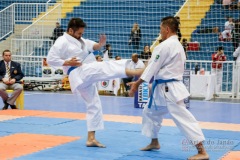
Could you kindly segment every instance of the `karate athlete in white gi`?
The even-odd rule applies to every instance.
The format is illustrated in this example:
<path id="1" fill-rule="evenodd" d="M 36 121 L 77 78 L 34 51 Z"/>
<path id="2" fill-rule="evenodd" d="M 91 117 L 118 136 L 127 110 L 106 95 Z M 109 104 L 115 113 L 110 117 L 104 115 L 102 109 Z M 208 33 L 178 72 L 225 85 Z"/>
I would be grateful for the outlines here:
<path id="1" fill-rule="evenodd" d="M 128 76 L 132 76 L 141 74 L 143 70 L 141 71 L 139 70 L 137 71 L 125 69 L 126 61 L 123 60 L 115 61 L 97 62 L 94 55 L 89 53 L 99 49 L 106 44 L 106 36 L 104 35 L 100 36 L 99 43 L 86 39 L 82 38 L 86 25 L 81 18 L 72 18 L 69 22 L 67 32 L 62 36 L 57 39 L 54 44 L 51 48 L 48 54 L 47 59 L 47 63 L 52 66 L 63 66 L 64 73 L 68 73 L 70 69 L 71 71 L 69 75 L 69 79 L 72 92 L 76 94 L 80 94 L 84 100 L 87 108 L 86 119 L 87 119 L 88 137 L 86 144 L 86 146 L 91 147 L 106 147 L 95 139 L 95 131 L 104 129 L 102 110 L 102 105 L 98 93 L 95 82 L 120 77 L 118 78 L 123 78 Z M 73 66 L 76 68 L 72 70 Z"/>
<path id="2" fill-rule="evenodd" d="M 139 85 L 144 81 L 149 82 L 154 75 L 154 80 L 152 86 L 152 93 L 151 97 L 148 102 L 144 108 L 143 112 L 142 129 L 142 133 L 146 136 L 152 139 L 150 144 L 140 150 L 147 151 L 154 149 L 160 149 L 160 145 L 158 139 L 158 134 L 161 127 L 162 122 L 164 113 L 165 114 L 169 112 L 177 126 L 180 130 L 193 145 L 195 145 L 199 153 L 189 158 L 190 160 L 194 159 L 208 159 L 209 157 L 204 148 L 202 143 L 205 139 L 203 134 L 200 128 L 198 123 L 191 113 L 187 110 L 184 103 L 184 99 L 188 97 L 189 93 L 186 88 L 182 82 L 182 80 L 184 69 L 184 65 L 186 58 L 183 47 L 179 41 L 176 33 L 178 28 L 178 23 L 174 17 L 164 17 L 160 26 L 161 35 L 163 42 L 156 46 L 152 54 L 152 56 L 145 70 L 139 79 L 135 82 L 128 83 L 131 85 L 130 96 L 131 96 L 136 92 Z"/>

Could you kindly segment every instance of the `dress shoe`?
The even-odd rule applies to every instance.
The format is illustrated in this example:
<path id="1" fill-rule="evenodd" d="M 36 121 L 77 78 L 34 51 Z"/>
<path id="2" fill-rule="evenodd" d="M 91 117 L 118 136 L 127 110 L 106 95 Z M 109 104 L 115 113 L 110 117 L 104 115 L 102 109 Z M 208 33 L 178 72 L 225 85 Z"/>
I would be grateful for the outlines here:
<path id="1" fill-rule="evenodd" d="M 127 91 L 122 94 L 126 97 L 129 97 L 129 91 Z"/>
<path id="2" fill-rule="evenodd" d="M 8 103 L 4 102 L 4 108 L 3 106 L 2 110 L 7 110 L 9 105 Z"/>
<path id="3" fill-rule="evenodd" d="M 13 109 L 19 109 L 15 106 L 17 105 L 11 105 L 9 106 Z"/>

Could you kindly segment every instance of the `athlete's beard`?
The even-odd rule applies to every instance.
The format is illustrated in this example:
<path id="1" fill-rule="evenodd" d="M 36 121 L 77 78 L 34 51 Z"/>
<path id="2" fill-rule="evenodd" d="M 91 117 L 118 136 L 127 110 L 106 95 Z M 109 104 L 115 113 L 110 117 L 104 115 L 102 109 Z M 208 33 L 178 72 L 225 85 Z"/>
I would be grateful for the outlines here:
<path id="1" fill-rule="evenodd" d="M 79 35 L 79 37 L 73 35 L 74 38 L 78 40 L 82 39 L 81 38 Z"/>

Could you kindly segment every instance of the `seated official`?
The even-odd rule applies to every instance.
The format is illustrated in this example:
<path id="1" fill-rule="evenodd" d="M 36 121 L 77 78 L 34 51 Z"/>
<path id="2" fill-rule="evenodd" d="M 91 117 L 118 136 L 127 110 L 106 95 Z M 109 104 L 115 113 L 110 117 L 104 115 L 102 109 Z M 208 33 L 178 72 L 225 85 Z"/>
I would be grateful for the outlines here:
<path id="1" fill-rule="evenodd" d="M 134 70 L 139 69 L 145 68 L 145 66 L 143 62 L 143 61 L 138 58 L 138 54 L 134 53 L 132 55 L 132 60 L 127 64 L 126 68 Z M 123 80 L 124 86 L 126 90 L 127 93 L 130 89 L 130 86 L 127 85 L 127 83 L 132 82 L 134 79 L 134 77 L 129 77 L 121 79 Z"/>
<path id="2" fill-rule="evenodd" d="M 3 101 L 4 105 L 5 106 L 1 109 L 6 110 L 7 108 L 8 110 L 9 104 L 12 109 L 17 109 L 15 102 L 18 97 L 21 93 L 23 89 L 23 86 L 19 83 L 20 81 L 24 76 L 24 75 L 22 72 L 20 64 L 11 60 L 11 54 L 10 50 L 4 50 L 2 54 L 3 60 L 0 61 L 0 81 L 1 79 L 0 86 L 0 95 Z M 7 89 L 14 90 L 10 97 L 6 91 Z"/>

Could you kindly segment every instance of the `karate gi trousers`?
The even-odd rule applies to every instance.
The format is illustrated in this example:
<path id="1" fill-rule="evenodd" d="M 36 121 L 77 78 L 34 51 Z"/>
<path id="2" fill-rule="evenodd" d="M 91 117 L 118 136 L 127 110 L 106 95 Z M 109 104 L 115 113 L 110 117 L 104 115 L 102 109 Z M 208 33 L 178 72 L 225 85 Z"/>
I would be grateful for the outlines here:
<path id="1" fill-rule="evenodd" d="M 181 100 L 176 101 L 176 95 L 172 95 L 177 93 L 177 91 L 175 91 L 171 92 L 170 90 L 175 88 L 175 89 L 179 87 L 177 87 L 172 85 L 168 85 L 169 89 L 169 92 L 165 92 L 165 84 L 158 84 L 154 92 L 154 99 L 151 108 L 148 108 L 148 102 L 145 106 L 143 110 L 142 129 L 142 134 L 153 139 L 154 138 L 158 138 L 158 134 L 160 129 L 162 125 L 163 117 L 164 114 L 169 113 L 172 117 L 176 125 L 180 130 L 186 138 L 194 144 L 197 144 L 205 140 L 204 136 L 197 121 L 191 113 L 187 110 L 183 99 Z M 172 82 L 172 84 L 175 83 L 180 83 L 178 82 Z"/>
<path id="2" fill-rule="evenodd" d="M 98 62 L 86 63 L 70 72 L 69 77 L 70 84 L 72 92 L 75 94 L 80 94 L 86 104 L 87 110 L 86 116 L 87 124 L 88 131 L 94 131 L 104 129 L 103 120 L 102 107 L 100 99 L 96 85 L 96 82 L 104 80 L 107 80 L 115 78 L 122 78 L 126 77 L 125 67 L 127 60 L 119 60 L 117 61 L 108 61 Z"/>

